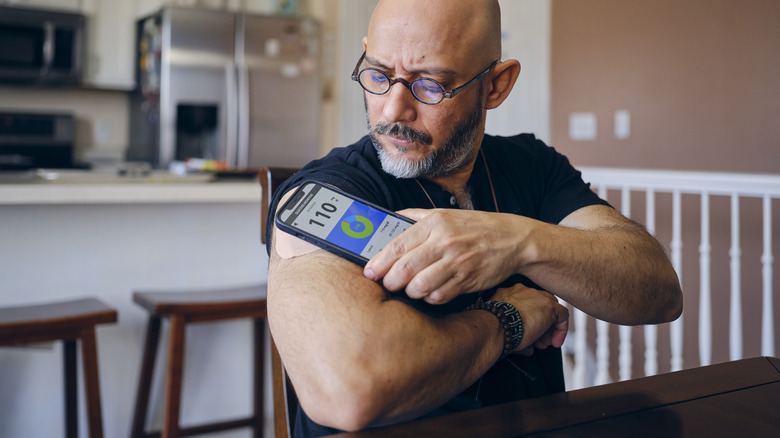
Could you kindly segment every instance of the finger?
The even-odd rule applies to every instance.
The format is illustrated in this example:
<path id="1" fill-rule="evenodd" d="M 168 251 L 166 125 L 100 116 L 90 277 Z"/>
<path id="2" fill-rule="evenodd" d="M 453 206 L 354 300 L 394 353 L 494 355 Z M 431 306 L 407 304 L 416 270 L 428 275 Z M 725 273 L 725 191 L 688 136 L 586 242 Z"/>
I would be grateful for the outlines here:
<path id="1" fill-rule="evenodd" d="M 392 240 L 378 253 L 368 262 L 364 268 L 364 276 L 374 281 L 378 281 L 387 275 L 388 271 L 393 267 L 396 262 L 407 253 L 423 243 L 424 243 L 428 231 L 416 226 L 413 226 Z"/>
<path id="2" fill-rule="evenodd" d="M 446 263 L 443 259 L 439 261 L 422 272 L 412 280 L 407 288 L 415 286 L 419 278 L 423 279 L 429 285 L 435 285 L 425 296 L 424 300 L 430 304 L 437 305 L 446 303 L 463 293 L 473 292 L 469 289 L 464 289 L 464 283 L 460 277 L 455 275 L 455 271 L 452 264 Z"/>
<path id="3" fill-rule="evenodd" d="M 418 299 L 425 297 L 431 292 L 437 289 L 444 281 L 439 279 L 436 275 L 425 274 L 423 273 L 439 260 L 439 254 L 426 245 L 422 245 L 412 249 L 395 261 L 384 276 L 382 281 L 385 288 L 391 291 L 398 291 L 407 287 L 407 293 L 410 297 Z M 413 281 L 413 285 L 411 289 L 408 288 Z M 436 269 L 432 270 L 435 274 Z"/>
<path id="4" fill-rule="evenodd" d="M 563 344 L 568 333 L 568 319 L 555 325 L 555 329 L 552 335 L 551 344 L 556 348 L 560 348 Z"/>

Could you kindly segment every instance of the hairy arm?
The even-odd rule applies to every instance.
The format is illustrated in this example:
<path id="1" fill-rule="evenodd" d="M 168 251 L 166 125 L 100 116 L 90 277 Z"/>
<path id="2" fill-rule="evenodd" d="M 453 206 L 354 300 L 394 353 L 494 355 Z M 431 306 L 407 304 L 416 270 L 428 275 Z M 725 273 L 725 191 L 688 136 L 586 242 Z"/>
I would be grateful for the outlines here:
<path id="1" fill-rule="evenodd" d="M 678 278 L 661 245 L 644 228 L 629 220 L 613 209 L 605 206 L 591 206 L 573 212 L 562 221 L 560 226 L 545 226 L 526 260 L 531 262 L 521 266 L 520 270 L 546 289 L 552 291 L 576 307 L 600 319 L 614 323 L 629 325 L 662 323 L 676 319 L 682 311 L 682 294 Z"/>
<path id="2" fill-rule="evenodd" d="M 277 346 L 303 408 L 314 421 L 323 425 L 345 430 L 357 430 L 368 426 L 412 419 L 436 408 L 472 384 L 494 364 L 501 354 L 504 339 L 502 329 L 494 315 L 484 311 L 467 311 L 443 317 L 429 317 L 401 301 L 388 299 L 388 293 L 381 286 L 365 277 L 358 266 L 326 252 L 318 250 L 294 257 L 282 258 L 274 248 L 271 254 L 268 284 L 269 323 Z M 526 350 L 536 342 L 537 347 L 560 346 L 566 331 L 567 313 L 548 293 L 519 286 L 498 291 L 502 300 L 513 303 L 524 319 L 526 334 L 523 342 L 516 351 Z M 287 244 L 297 245 L 298 239 L 276 230 L 273 247 L 286 255 Z"/>
<path id="3" fill-rule="evenodd" d="M 323 251 L 316 251 L 299 257 L 284 260 L 272 252 L 268 284 L 269 323 L 284 363 L 305 411 L 317 423 L 345 430 L 357 430 L 374 423 L 401 421 L 418 416 L 437 407 L 473 383 L 500 355 L 503 339 L 495 318 L 485 312 L 469 312 L 435 321 L 399 301 L 387 299 L 387 294 L 379 285 L 363 277 L 359 267 Z M 424 386 L 426 391 L 413 391 Z"/>
<path id="4" fill-rule="evenodd" d="M 418 226 L 407 231 L 392 242 L 366 265 L 365 274 L 368 279 L 379 280 L 390 290 L 405 289 L 409 295 L 433 303 L 447 302 L 459 294 L 488 288 L 515 273 L 525 275 L 537 284 L 594 317 L 610 322 L 629 325 L 666 322 L 678 317 L 682 308 L 682 297 L 677 276 L 659 243 L 643 229 L 610 207 L 595 205 L 574 211 L 557 226 L 516 215 L 454 210 L 406 210 L 401 213 L 418 221 Z"/>

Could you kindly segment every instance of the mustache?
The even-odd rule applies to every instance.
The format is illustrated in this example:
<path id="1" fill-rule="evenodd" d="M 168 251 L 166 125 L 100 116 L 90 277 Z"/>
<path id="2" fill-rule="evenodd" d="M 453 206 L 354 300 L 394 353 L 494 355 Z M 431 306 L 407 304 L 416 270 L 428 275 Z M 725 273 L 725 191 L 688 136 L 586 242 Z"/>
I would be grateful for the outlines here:
<path id="1" fill-rule="evenodd" d="M 395 123 L 384 123 L 380 122 L 371 130 L 376 134 L 389 135 L 406 140 L 425 145 L 430 145 L 433 140 L 431 136 L 408 127 Z"/>

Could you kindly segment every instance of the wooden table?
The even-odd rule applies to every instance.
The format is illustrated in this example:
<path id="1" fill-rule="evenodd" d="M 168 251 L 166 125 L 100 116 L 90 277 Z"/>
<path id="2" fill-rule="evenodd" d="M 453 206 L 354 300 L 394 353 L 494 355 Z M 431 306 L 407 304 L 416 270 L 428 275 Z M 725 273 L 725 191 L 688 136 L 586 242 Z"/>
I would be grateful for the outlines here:
<path id="1" fill-rule="evenodd" d="M 336 435 L 340 437 L 363 438 L 398 437 L 505 437 L 528 436 L 561 437 L 584 436 L 613 437 L 653 437 L 752 436 L 761 437 L 780 436 L 780 359 L 759 357 L 615 383 L 422 420 L 366 431 Z"/>

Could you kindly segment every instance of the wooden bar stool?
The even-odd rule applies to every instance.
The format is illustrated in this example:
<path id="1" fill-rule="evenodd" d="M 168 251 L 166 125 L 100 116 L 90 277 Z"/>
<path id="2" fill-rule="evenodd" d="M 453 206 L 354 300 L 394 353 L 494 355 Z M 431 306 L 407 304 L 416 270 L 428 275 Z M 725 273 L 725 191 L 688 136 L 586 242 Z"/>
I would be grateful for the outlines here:
<path id="1" fill-rule="evenodd" d="M 76 340 L 81 342 L 85 395 L 89 432 L 89 437 L 98 438 L 103 436 L 102 418 L 99 382 L 97 348 L 95 329 L 96 324 L 113 323 L 117 321 L 117 311 L 94 298 L 84 298 L 52 303 L 0 308 L 0 346 L 56 341 L 63 341 L 65 430 L 67 438 L 76 438 L 78 434 L 78 389 Z"/>
<path id="2" fill-rule="evenodd" d="M 148 324 L 131 433 L 132 438 L 159 436 L 166 438 L 194 435 L 244 427 L 252 427 L 255 438 L 263 435 L 263 389 L 266 322 L 266 288 L 264 284 L 250 287 L 207 291 L 173 292 L 164 291 L 150 292 L 141 291 L 133 293 L 133 300 L 149 312 Z M 185 428 L 180 427 L 180 405 L 181 399 L 186 326 L 190 323 L 236 319 L 251 317 L 254 321 L 254 378 L 253 415 L 247 418 L 213 423 Z M 165 381 L 165 395 L 162 432 L 144 432 L 162 318 L 170 318 L 170 334 Z"/>

